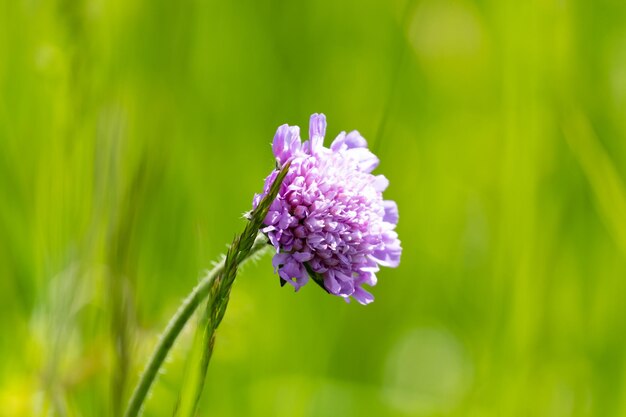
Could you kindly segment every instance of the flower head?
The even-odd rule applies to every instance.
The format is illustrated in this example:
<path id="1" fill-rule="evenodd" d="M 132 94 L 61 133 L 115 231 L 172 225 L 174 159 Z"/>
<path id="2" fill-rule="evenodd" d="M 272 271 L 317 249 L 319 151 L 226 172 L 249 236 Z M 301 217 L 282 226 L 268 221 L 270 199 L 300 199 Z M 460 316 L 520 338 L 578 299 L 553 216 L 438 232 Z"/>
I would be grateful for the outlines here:
<path id="1" fill-rule="evenodd" d="M 298 126 L 281 125 L 277 130 L 272 146 L 278 168 L 266 178 L 264 192 L 255 196 L 253 203 L 254 208 L 268 191 L 282 166 L 288 162 L 292 163 L 277 196 L 271 205 L 262 229 L 276 249 L 273 264 L 283 284 L 288 283 L 298 289 L 307 283 L 310 277 L 330 293 L 342 297 L 347 301 L 352 297 L 362 304 L 373 302 L 373 296 L 363 288 L 364 283 L 371 287 L 377 283 L 376 273 L 380 266 L 396 267 L 399 263 L 402 249 L 395 228 L 398 221 L 398 210 L 395 201 L 383 200 L 382 194 L 389 184 L 384 176 L 371 174 L 380 161 L 367 147 L 367 142 L 357 131 L 341 132 L 327 149 L 323 144 L 326 122 L 324 114 L 313 114 L 310 119 L 309 140 L 302 143 Z"/>

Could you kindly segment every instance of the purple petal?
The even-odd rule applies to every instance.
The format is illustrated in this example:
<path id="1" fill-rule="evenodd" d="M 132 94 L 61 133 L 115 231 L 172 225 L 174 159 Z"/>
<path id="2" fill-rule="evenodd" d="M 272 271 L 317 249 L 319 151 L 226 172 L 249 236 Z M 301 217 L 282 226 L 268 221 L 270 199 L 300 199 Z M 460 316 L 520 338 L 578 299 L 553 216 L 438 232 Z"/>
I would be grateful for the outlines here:
<path id="1" fill-rule="evenodd" d="M 268 212 L 263 222 L 266 225 L 272 225 L 276 224 L 279 218 L 280 214 L 278 211 L 268 211 Z"/>
<path id="2" fill-rule="evenodd" d="M 376 175 L 378 176 L 374 176 L 374 180 L 373 185 L 375 190 L 382 193 L 387 188 L 389 184 L 389 180 L 383 175 Z"/>
<path id="3" fill-rule="evenodd" d="M 359 284 L 366 284 L 370 286 L 375 286 L 377 283 L 377 277 L 375 273 L 373 272 L 360 272 L 358 277 L 356 281 Z"/>
<path id="4" fill-rule="evenodd" d="M 319 137 L 323 138 L 325 136 L 326 128 L 326 124 L 327 126 L 325 115 L 323 114 L 313 113 L 310 118 L 309 129 L 309 140 L 315 137 Z"/>
<path id="5" fill-rule="evenodd" d="M 338 295 L 341 289 L 341 286 L 335 277 L 333 271 L 328 271 L 324 276 L 324 285 L 327 290 L 331 293 L 337 295 Z"/>
<path id="6" fill-rule="evenodd" d="M 402 249 L 396 233 L 392 230 L 390 230 L 383 233 L 383 248 L 373 251 L 371 256 L 379 265 L 390 267 L 395 267 L 399 266 Z"/>
<path id="7" fill-rule="evenodd" d="M 370 173 L 378 166 L 379 160 L 367 147 L 367 141 L 362 137 L 360 133 L 354 130 L 346 135 L 346 132 L 342 132 L 338 135 L 330 146 L 330 149 L 334 152 L 344 152 L 359 163 L 359 170 L 363 172 Z"/>
<path id="8" fill-rule="evenodd" d="M 277 230 L 275 226 L 268 226 L 261 229 L 262 232 L 267 234 L 268 233 Z"/>
<path id="9" fill-rule="evenodd" d="M 365 305 L 366 305 L 374 301 L 374 298 L 372 294 L 365 290 L 361 287 L 356 287 L 354 292 L 352 295 L 353 298 L 357 300 L 360 304 Z"/>
<path id="10" fill-rule="evenodd" d="M 279 171 L 275 170 L 271 172 L 271 174 L 265 179 L 264 184 L 264 193 L 268 193 L 271 187 L 271 186 L 278 175 Z"/>
<path id="11" fill-rule="evenodd" d="M 344 150 L 359 148 L 367 148 L 367 143 L 365 139 L 361 136 L 359 132 L 355 130 L 346 135 L 346 132 L 341 132 L 335 139 L 332 143 L 330 149 L 335 152 L 346 151 Z"/>
<path id="12" fill-rule="evenodd" d="M 283 164 L 297 153 L 301 146 L 301 141 L 299 135 L 299 126 L 291 126 L 284 124 L 278 128 L 273 141 L 272 149 L 277 161 L 282 165 Z"/>
<path id="13" fill-rule="evenodd" d="M 272 246 L 276 249 L 277 253 L 279 252 L 280 248 L 279 237 L 277 236 L 277 232 L 273 231 L 268 233 L 267 234 L 268 238 Z"/>
<path id="14" fill-rule="evenodd" d="M 326 274 L 334 278 L 335 282 L 339 287 L 338 291 L 335 286 L 334 290 L 335 290 L 334 294 L 344 297 L 348 297 L 354 293 L 354 281 L 352 277 L 344 273 L 340 270 L 334 269 L 336 270 L 331 270 Z"/>
<path id="15" fill-rule="evenodd" d="M 383 204 L 385 215 L 384 213 L 383 221 L 393 224 L 397 224 L 399 219 L 398 207 L 396 202 L 391 200 L 384 200 Z"/>
<path id="16" fill-rule="evenodd" d="M 345 139 L 346 133 L 347 132 L 343 131 L 339 133 L 339 134 L 333 141 L 330 146 L 330 149 L 334 152 L 338 152 L 344 150 L 343 148 L 345 143 Z"/>
<path id="17" fill-rule="evenodd" d="M 326 129 L 326 119 L 324 114 L 318 114 L 316 113 L 311 115 L 310 119 L 309 128 L 310 154 L 313 155 L 317 154 L 322 147 Z"/>
<path id="18" fill-rule="evenodd" d="M 367 148 L 367 142 L 361 135 L 358 131 L 354 130 L 349 133 L 345 138 L 345 144 L 347 145 L 348 149 L 359 148 Z"/>
<path id="19" fill-rule="evenodd" d="M 264 195 L 262 194 L 255 194 L 254 198 L 253 199 L 253 209 L 256 209 L 261 201 Z"/>
<path id="20" fill-rule="evenodd" d="M 368 173 L 372 172 L 379 164 L 379 160 L 369 149 L 365 148 L 353 148 L 347 150 L 345 153 L 358 162 L 359 170 L 363 172 Z"/>
<path id="21" fill-rule="evenodd" d="M 305 270 L 302 264 L 294 260 L 290 260 L 278 270 L 279 276 L 288 283 L 294 287 L 296 291 L 297 291 L 308 282 L 308 275 Z"/>
<path id="22" fill-rule="evenodd" d="M 341 282 L 341 289 L 338 295 L 348 298 L 350 296 L 354 293 L 354 282 L 352 281 L 347 281 L 345 282 Z"/>
<path id="23" fill-rule="evenodd" d="M 293 258 L 299 262 L 304 263 L 302 262 L 307 262 L 313 258 L 313 254 L 309 252 L 296 252 L 292 254 Z"/>
<path id="24" fill-rule="evenodd" d="M 285 253 L 278 253 L 273 256 L 272 260 L 272 264 L 274 268 L 274 272 L 275 271 L 279 268 L 279 266 L 286 264 L 290 259 L 290 255 Z"/>

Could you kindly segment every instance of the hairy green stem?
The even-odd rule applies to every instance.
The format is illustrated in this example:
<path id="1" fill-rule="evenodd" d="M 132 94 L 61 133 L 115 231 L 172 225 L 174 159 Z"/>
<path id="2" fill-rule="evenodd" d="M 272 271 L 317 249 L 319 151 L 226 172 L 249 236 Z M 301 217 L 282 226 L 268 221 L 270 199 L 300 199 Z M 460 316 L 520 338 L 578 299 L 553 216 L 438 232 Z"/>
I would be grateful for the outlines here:
<path id="1" fill-rule="evenodd" d="M 207 296 L 216 277 L 224 273 L 224 260 L 217 264 L 195 288 L 191 292 L 185 299 L 177 311 L 167 325 L 159 340 L 157 345 L 140 377 L 139 381 L 133 393 L 124 416 L 127 417 L 135 417 L 139 415 L 143 403 L 157 375 L 159 370 L 169 351 L 179 334 L 198 306 Z M 240 260 L 244 262 L 263 249 L 268 247 L 266 237 L 259 233 L 245 259 Z"/>
<path id="2" fill-rule="evenodd" d="M 203 341 L 204 350 L 200 361 L 199 372 L 192 405 L 190 410 L 191 416 L 195 416 L 204 385 L 209 363 L 215 346 L 215 333 L 223 318 L 229 302 L 230 292 L 242 260 L 248 257 L 255 241 L 256 236 L 269 210 L 271 203 L 275 200 L 283 180 L 289 169 L 289 162 L 278 173 L 266 195 L 249 215 L 247 224 L 243 232 L 235 237 L 227 252 L 224 262 L 224 267 L 210 286 L 206 309 L 203 317 L 202 324 L 204 328 Z"/>
<path id="3" fill-rule="evenodd" d="M 200 302 L 208 295 L 207 308 L 203 317 L 202 324 L 205 329 L 205 348 L 201 362 L 200 371 L 199 388 L 193 406 L 194 411 L 200 396 L 211 354 L 213 350 L 215 331 L 221 322 L 227 306 L 231 289 L 238 269 L 244 261 L 267 245 L 267 240 L 259 231 L 272 203 L 276 198 L 283 180 L 289 171 L 290 163 L 286 163 L 276 175 L 272 184 L 265 196 L 248 216 L 248 221 L 243 232 L 235 238 L 228 250 L 225 259 L 214 268 L 201 283 L 197 285 L 178 310 L 168 324 L 136 386 L 124 417 L 135 417 L 139 415 L 144 401 L 162 364 L 178 335 Z"/>

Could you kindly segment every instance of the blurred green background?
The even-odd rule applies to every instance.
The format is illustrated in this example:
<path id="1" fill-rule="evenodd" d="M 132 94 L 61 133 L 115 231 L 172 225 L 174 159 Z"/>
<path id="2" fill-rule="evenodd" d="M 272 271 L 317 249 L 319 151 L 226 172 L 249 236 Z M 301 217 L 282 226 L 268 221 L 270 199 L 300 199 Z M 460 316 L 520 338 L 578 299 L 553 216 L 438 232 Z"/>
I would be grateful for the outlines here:
<path id="1" fill-rule="evenodd" d="M 218 341 L 199 415 L 230 416 L 626 416 L 626 3 L 621 0 L 582 0 L 250 1 L 0 0 L 0 416 L 118 416 L 162 328 L 183 298 L 244 224 L 241 216 L 273 166 L 270 144 L 276 127 L 285 122 L 306 127 L 310 113 L 325 112 L 330 140 L 341 130 L 359 129 L 382 160 L 378 170 L 392 181 L 385 197 L 398 200 L 401 217 L 398 228 L 404 249 L 401 267 L 380 272 L 373 305 L 346 304 L 311 284 L 298 293 L 279 286 L 268 256 L 240 273 Z M 182 335 L 147 403 L 145 416 L 171 416 L 180 391 L 193 338 L 192 325 Z"/>

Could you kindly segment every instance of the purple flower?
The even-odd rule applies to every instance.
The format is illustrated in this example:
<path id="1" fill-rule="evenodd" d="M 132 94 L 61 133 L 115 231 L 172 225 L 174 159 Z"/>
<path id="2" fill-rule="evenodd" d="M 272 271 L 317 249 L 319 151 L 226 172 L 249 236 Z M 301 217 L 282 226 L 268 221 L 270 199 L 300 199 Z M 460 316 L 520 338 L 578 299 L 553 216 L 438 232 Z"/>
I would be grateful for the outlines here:
<path id="1" fill-rule="evenodd" d="M 263 231 L 277 251 L 273 259 L 273 264 L 283 283 L 288 282 L 297 290 L 308 282 L 310 276 L 330 293 L 342 297 L 347 301 L 352 297 L 362 304 L 373 302 L 373 296 L 363 288 L 364 283 L 371 287 L 377 283 L 376 273 L 380 266 L 396 267 L 399 263 L 402 249 L 395 228 L 398 221 L 398 210 L 395 201 L 383 200 L 382 194 L 389 182 L 384 176 L 371 174 L 380 161 L 367 147 L 366 140 L 356 131 L 340 133 L 328 148 L 323 146 L 326 124 L 324 114 L 313 114 L 310 119 L 309 140 L 301 144 L 298 126 L 283 125 L 278 128 L 272 146 L 278 168 L 266 178 L 264 192 L 255 196 L 253 206 L 257 206 L 262 197 L 267 193 L 281 166 L 290 161 L 289 171 L 282 184 L 277 198 L 272 204 L 264 222 Z"/>

